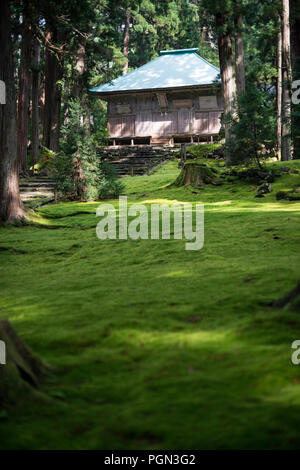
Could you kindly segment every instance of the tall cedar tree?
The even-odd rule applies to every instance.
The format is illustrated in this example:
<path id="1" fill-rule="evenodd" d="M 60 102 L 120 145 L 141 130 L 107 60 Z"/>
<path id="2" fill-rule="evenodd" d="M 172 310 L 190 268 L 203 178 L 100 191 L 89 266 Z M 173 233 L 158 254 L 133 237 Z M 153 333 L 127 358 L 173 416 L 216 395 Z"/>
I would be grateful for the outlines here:
<path id="1" fill-rule="evenodd" d="M 277 50 L 277 151 L 278 159 L 281 159 L 282 135 L 282 25 L 281 14 L 278 15 L 279 21 L 278 39 Z"/>
<path id="2" fill-rule="evenodd" d="M 21 54 L 19 74 L 18 112 L 18 156 L 20 168 L 24 173 L 26 170 L 27 150 L 28 136 L 28 115 L 29 99 L 31 83 L 30 71 L 31 57 L 32 26 L 31 21 L 31 7 L 30 2 L 24 2 L 24 5 L 22 14 L 23 18 L 21 31 L 22 35 L 21 48 Z"/>
<path id="3" fill-rule="evenodd" d="M 31 103 L 32 133 L 32 163 L 33 168 L 39 159 L 39 110 L 40 88 L 40 44 L 35 38 L 33 42 L 32 55 L 32 99 Z"/>
<path id="4" fill-rule="evenodd" d="M 234 33 L 235 39 L 235 49 L 236 71 L 236 80 L 237 92 L 239 96 L 243 94 L 246 90 L 245 69 L 245 56 L 243 34 L 243 23 L 242 8 L 242 4 L 241 0 L 234 0 L 234 21 L 235 29 Z"/>
<path id="5" fill-rule="evenodd" d="M 291 100 L 292 78 L 291 56 L 290 39 L 290 15 L 289 0 L 282 0 L 283 12 L 282 11 L 283 19 L 282 21 L 283 25 L 283 92 L 282 104 L 283 110 L 282 133 L 282 143 L 281 158 L 285 161 L 291 159 Z"/>
<path id="6" fill-rule="evenodd" d="M 6 104 L 0 105 L 0 220 L 12 222 L 25 218 L 25 213 L 20 199 L 18 177 L 17 141 L 16 137 L 17 133 L 16 108 L 15 88 L 14 79 L 14 66 L 12 48 L 12 38 L 11 34 L 9 0 L 1 0 L 0 5 L 0 80 L 4 81 L 6 88 Z"/>
<path id="7" fill-rule="evenodd" d="M 299 0 L 291 0 L 291 46 L 292 58 L 293 80 L 300 80 L 300 4 Z M 294 104 L 292 112 L 292 129 L 294 149 L 294 158 L 300 158 L 300 105 Z"/>
<path id="8" fill-rule="evenodd" d="M 224 102 L 224 108 L 225 118 L 231 118 L 236 112 L 235 108 L 236 92 L 236 82 L 234 61 L 232 43 L 231 31 L 228 23 L 229 19 L 228 14 L 218 11 L 215 16 L 216 20 L 216 25 L 218 37 L 218 44 L 220 64 L 222 83 Z M 227 120 L 225 124 L 225 136 L 226 140 L 231 139 L 231 132 L 230 125 Z M 229 160 L 228 155 L 226 160 Z"/>
<path id="9" fill-rule="evenodd" d="M 123 48 L 123 52 L 125 60 L 123 68 L 123 75 L 127 74 L 128 72 L 128 58 L 129 52 L 130 32 L 130 31 L 131 11 L 127 8 L 125 14 L 125 22 L 124 33 Z"/>

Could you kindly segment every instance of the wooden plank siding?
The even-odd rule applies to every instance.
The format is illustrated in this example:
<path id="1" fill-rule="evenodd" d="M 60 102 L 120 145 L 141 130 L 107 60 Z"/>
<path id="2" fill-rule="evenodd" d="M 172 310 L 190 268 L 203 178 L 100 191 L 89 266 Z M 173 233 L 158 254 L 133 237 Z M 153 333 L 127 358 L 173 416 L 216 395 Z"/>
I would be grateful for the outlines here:
<path id="1" fill-rule="evenodd" d="M 172 135 L 177 132 L 177 117 L 175 112 L 152 112 L 152 134 L 147 134 L 155 137 L 162 136 L 168 136 Z"/>
<path id="2" fill-rule="evenodd" d="M 147 136 L 151 136 L 152 134 L 152 112 L 151 110 L 149 111 L 143 111 L 137 112 L 135 120 L 135 130 L 136 136 L 142 136 L 140 137 Z"/>
<path id="3" fill-rule="evenodd" d="M 141 94 L 121 96 L 111 96 L 108 101 L 108 131 L 110 136 L 114 138 L 135 137 L 169 137 L 179 135 L 211 135 L 218 134 L 221 128 L 220 119 L 222 111 L 222 103 L 219 96 L 210 102 L 217 103 L 217 109 L 201 109 L 200 104 L 199 93 L 184 92 L 178 93 L 166 93 L 168 109 L 161 109 L 155 93 Z M 122 110 L 126 110 L 127 114 L 122 114 Z"/>
<path id="4" fill-rule="evenodd" d="M 221 124 L 220 123 L 221 112 L 219 111 L 215 111 L 217 112 L 209 112 L 209 133 L 212 134 L 218 134 L 220 131 Z"/>
<path id="5" fill-rule="evenodd" d="M 134 136 L 135 134 L 135 116 L 133 115 L 129 115 L 131 116 L 126 116 L 110 117 L 108 121 L 108 131 L 111 137 L 121 137 Z"/>
<path id="6" fill-rule="evenodd" d="M 205 112 L 195 112 L 194 127 L 194 131 L 196 134 L 203 135 L 208 134 L 209 130 L 209 113 Z"/>

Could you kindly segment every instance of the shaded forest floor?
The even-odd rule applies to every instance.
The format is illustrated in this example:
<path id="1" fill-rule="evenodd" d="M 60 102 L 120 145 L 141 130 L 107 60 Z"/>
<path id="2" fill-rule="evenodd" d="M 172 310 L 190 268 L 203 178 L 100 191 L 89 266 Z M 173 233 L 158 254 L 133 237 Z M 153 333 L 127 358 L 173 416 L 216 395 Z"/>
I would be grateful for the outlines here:
<path id="1" fill-rule="evenodd" d="M 1 317 L 7 316 L 20 335 L 38 355 L 57 369 L 47 377 L 42 389 L 51 399 L 27 401 L 20 396 L 20 403 L 0 415 L 0 449 L 201 449 L 300 448 L 300 368 L 291 363 L 291 343 L 300 337 L 300 313 L 275 309 L 267 305 L 294 287 L 300 276 L 300 202 L 276 201 L 275 192 L 300 184 L 300 175 L 290 174 L 281 177 L 273 185 L 273 191 L 262 199 L 255 198 L 256 187 L 243 183 L 227 183 L 217 187 L 209 185 L 203 191 L 166 186 L 179 175 L 175 162 L 170 162 L 153 175 L 123 179 L 130 202 L 203 202 L 205 206 L 205 245 L 201 251 L 186 251 L 182 240 L 99 241 L 95 232 L 97 203 L 63 203 L 44 206 L 34 214 L 35 226 L 0 228 Z M 287 164 L 300 170 L 300 160 Z"/>

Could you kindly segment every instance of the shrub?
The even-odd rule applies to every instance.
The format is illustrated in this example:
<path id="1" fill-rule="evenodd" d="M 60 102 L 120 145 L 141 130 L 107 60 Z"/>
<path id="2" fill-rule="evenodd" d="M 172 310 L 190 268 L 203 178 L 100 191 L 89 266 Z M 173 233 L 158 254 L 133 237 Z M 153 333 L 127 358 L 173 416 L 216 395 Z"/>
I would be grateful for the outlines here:
<path id="1" fill-rule="evenodd" d="M 40 155 L 39 160 L 34 166 L 34 170 L 36 170 L 41 174 L 51 175 L 53 173 L 55 165 L 55 161 L 57 157 L 57 154 L 53 151 L 47 148 L 48 147 L 43 147 L 43 150 Z"/>
<path id="2" fill-rule="evenodd" d="M 96 200 L 101 198 L 118 196 L 123 189 L 123 185 L 118 181 L 116 173 L 113 168 L 109 169 L 107 163 L 105 167 L 101 164 L 96 152 L 96 139 L 88 134 L 88 130 L 83 117 L 83 110 L 78 100 L 70 101 L 70 110 L 67 124 L 62 129 L 63 138 L 61 142 L 61 151 L 55 160 L 54 175 L 58 192 L 64 197 L 74 200 Z"/>
<path id="3" fill-rule="evenodd" d="M 231 138 L 226 141 L 226 151 L 230 158 L 231 163 L 236 164 L 246 162 L 254 162 L 257 166 L 261 167 L 261 160 L 275 155 L 276 151 L 276 112 L 270 93 L 259 88 L 254 84 L 249 83 L 246 91 L 240 98 L 238 104 L 238 115 L 231 117 L 229 124 L 231 127 Z"/>

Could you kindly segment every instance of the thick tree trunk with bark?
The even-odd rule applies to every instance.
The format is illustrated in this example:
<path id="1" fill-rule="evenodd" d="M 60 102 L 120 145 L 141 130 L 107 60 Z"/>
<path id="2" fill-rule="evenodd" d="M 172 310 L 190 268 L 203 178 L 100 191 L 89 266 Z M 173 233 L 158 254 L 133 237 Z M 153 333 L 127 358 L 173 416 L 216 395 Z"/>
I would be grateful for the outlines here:
<path id="1" fill-rule="evenodd" d="M 20 168 L 24 173 L 26 170 L 27 150 L 28 138 L 28 120 L 30 88 L 31 83 L 30 78 L 31 41 L 32 39 L 32 26 L 30 21 L 28 9 L 24 8 L 25 12 L 23 17 L 22 30 L 21 55 L 20 66 L 18 104 L 18 156 Z"/>
<path id="2" fill-rule="evenodd" d="M 39 70 L 40 58 L 40 46 L 38 41 L 34 41 L 33 47 L 32 62 L 32 167 L 38 162 L 39 158 L 39 107 L 40 85 L 40 74 Z"/>
<path id="3" fill-rule="evenodd" d="M 298 0 L 290 0 L 291 10 L 291 37 L 292 65 L 294 77 L 296 79 L 300 79 L 300 5 Z"/>
<path id="4" fill-rule="evenodd" d="M 73 88 L 73 94 L 74 98 L 79 99 L 81 104 L 84 109 L 84 115 L 80 117 L 86 125 L 88 132 L 90 131 L 89 115 L 89 111 L 87 101 L 84 96 L 83 89 L 84 91 L 84 74 L 86 67 L 85 61 L 86 61 L 86 38 L 80 38 L 80 43 L 77 52 L 77 56 L 75 68 L 76 71 L 75 84 Z M 64 119 L 65 117 L 67 104 L 64 109 Z"/>
<path id="5" fill-rule="evenodd" d="M 63 76 L 62 56 L 62 50 L 58 51 L 55 54 L 51 49 L 51 45 L 59 43 L 61 45 L 64 39 L 64 32 L 56 33 L 58 32 L 54 28 L 53 32 L 48 29 L 46 36 L 45 59 L 45 100 L 43 126 L 43 145 L 57 153 L 59 149 L 59 142 L 61 119 L 61 86 L 59 83 Z"/>
<path id="6" fill-rule="evenodd" d="M 280 26 L 278 34 L 277 60 L 277 143 L 278 159 L 281 160 L 282 132 L 282 32 L 281 17 L 279 17 Z"/>
<path id="7" fill-rule="evenodd" d="M 82 39 L 81 37 L 79 46 L 77 50 L 77 55 L 75 69 L 76 73 L 74 89 L 73 90 L 73 94 L 74 98 L 78 98 L 81 102 L 82 98 L 83 92 L 83 75 L 85 71 L 85 63 L 86 45 L 86 41 L 83 37 Z"/>
<path id="8" fill-rule="evenodd" d="M 51 120 L 50 137 L 50 141 L 49 148 L 58 154 L 59 148 L 59 143 L 61 124 L 61 108 L 62 96 L 61 85 L 57 82 L 62 79 L 63 75 L 61 64 L 57 64 L 56 71 L 56 75 L 53 93 L 53 104 Z"/>
<path id="9" fill-rule="evenodd" d="M 0 79 L 6 84 L 6 104 L 0 104 L 0 221 L 7 221 L 12 222 L 19 219 L 25 219 L 25 213 L 21 201 L 19 191 L 19 181 L 17 151 L 17 132 L 16 107 L 14 77 L 14 65 L 11 40 L 10 27 L 10 19 L 9 0 L 1 0 L 0 5 Z"/>
<path id="10" fill-rule="evenodd" d="M 245 63 L 244 58 L 245 54 L 244 50 L 243 31 L 243 20 L 242 15 L 238 12 L 235 18 L 235 47 L 236 69 L 236 80 L 237 92 L 240 97 L 244 93 L 246 89 L 245 76 Z"/>
<path id="11" fill-rule="evenodd" d="M 300 80 L 300 5 L 299 0 L 291 0 L 290 4 L 291 6 L 291 44 L 292 60 L 293 80 Z M 299 117 L 295 111 L 292 117 L 293 136 L 294 154 L 294 158 L 300 159 L 300 138 L 299 134 L 300 124 L 300 115 Z"/>
<path id="12" fill-rule="evenodd" d="M 283 0 L 283 73 L 283 112 L 282 135 L 282 154 L 281 156 L 282 160 L 286 161 L 292 158 L 291 153 L 291 97 L 292 75 L 291 61 L 290 38 L 290 17 L 289 0 Z"/>
<path id="13" fill-rule="evenodd" d="M 52 98 L 55 81 L 55 75 L 54 71 L 55 67 L 55 60 L 54 56 L 51 51 L 50 45 L 54 38 L 52 31 L 47 30 L 45 37 L 46 41 L 45 48 L 45 86 L 44 105 L 43 128 L 43 146 L 50 148 L 51 119 L 52 113 Z"/>
<path id="14" fill-rule="evenodd" d="M 183 167 L 179 175 L 174 183 L 175 186 L 179 186 L 190 185 L 197 187 L 203 187 L 203 184 L 211 184 L 215 185 L 218 184 L 217 179 L 217 172 L 213 169 L 209 167 L 205 164 L 197 162 L 186 162 Z"/>
<path id="15" fill-rule="evenodd" d="M 224 111 L 225 117 L 232 116 L 236 113 L 235 105 L 236 93 L 236 79 L 232 45 L 231 34 L 227 25 L 227 15 L 222 13 L 217 13 L 215 17 L 218 37 L 218 46 L 221 72 L 222 86 L 224 101 Z M 225 126 L 225 137 L 227 141 L 231 136 L 230 124 L 226 123 Z M 226 157 L 227 161 L 229 160 L 227 155 Z"/>
<path id="16" fill-rule="evenodd" d="M 123 42 L 123 54 L 125 58 L 125 62 L 123 68 L 123 75 L 127 74 L 128 72 L 128 58 L 129 52 L 130 32 L 130 26 L 131 14 L 129 9 L 126 10 L 125 19 L 124 39 Z"/>

